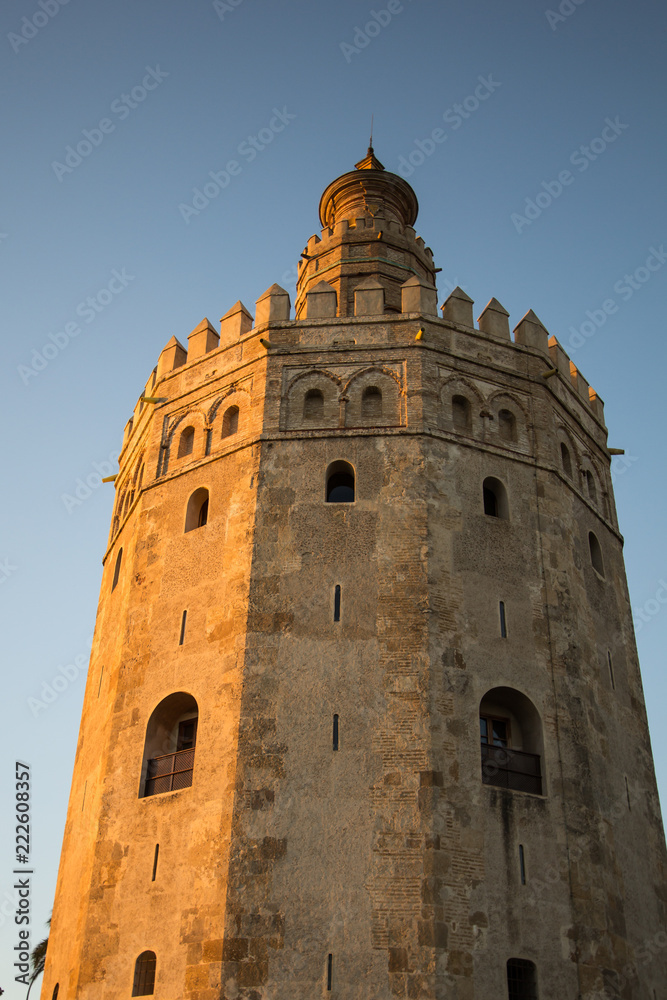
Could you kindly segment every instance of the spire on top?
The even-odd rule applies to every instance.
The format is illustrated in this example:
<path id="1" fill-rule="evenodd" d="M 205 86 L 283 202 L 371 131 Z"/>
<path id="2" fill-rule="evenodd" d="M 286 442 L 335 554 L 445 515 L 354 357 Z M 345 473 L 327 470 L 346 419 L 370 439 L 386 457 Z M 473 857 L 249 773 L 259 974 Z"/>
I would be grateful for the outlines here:
<path id="1" fill-rule="evenodd" d="M 369 145 L 366 157 L 355 164 L 356 169 L 366 169 L 383 170 L 385 169 L 383 165 L 375 156 L 373 146 Z"/>
<path id="2" fill-rule="evenodd" d="M 374 114 L 371 117 L 371 124 L 369 144 L 366 157 L 357 163 L 355 165 L 356 169 L 368 169 L 383 170 L 385 169 L 382 163 L 374 156 L 373 139 L 373 128 Z"/>

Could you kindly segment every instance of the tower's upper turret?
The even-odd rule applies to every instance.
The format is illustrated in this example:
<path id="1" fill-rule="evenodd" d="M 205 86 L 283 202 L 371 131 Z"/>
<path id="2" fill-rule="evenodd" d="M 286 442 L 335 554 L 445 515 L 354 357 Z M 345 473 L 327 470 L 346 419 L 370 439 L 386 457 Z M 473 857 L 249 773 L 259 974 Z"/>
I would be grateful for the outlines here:
<path id="1" fill-rule="evenodd" d="M 414 226 L 418 212 L 418 201 L 413 189 L 403 178 L 386 170 L 381 162 L 375 157 L 373 147 L 369 146 L 366 157 L 357 163 L 354 170 L 340 176 L 328 185 L 320 200 L 319 213 L 322 226 L 332 228 L 343 219 L 352 221 L 369 213 L 373 216 L 397 222 L 402 226 Z"/>
<path id="2" fill-rule="evenodd" d="M 401 312 L 400 286 L 413 275 L 429 286 L 435 286 L 432 253 L 416 235 L 413 227 L 418 213 L 417 197 L 408 183 L 401 177 L 386 170 L 370 146 L 366 157 L 357 163 L 354 170 L 341 175 L 328 185 L 320 199 L 319 216 L 323 227 L 321 237 L 312 236 L 302 257 L 297 285 L 296 315 L 298 319 L 305 314 L 305 295 L 323 280 L 335 289 L 337 296 L 337 314 L 341 316 L 354 315 L 354 292 L 362 283 L 366 288 L 375 285 L 384 289 L 385 312 Z"/>

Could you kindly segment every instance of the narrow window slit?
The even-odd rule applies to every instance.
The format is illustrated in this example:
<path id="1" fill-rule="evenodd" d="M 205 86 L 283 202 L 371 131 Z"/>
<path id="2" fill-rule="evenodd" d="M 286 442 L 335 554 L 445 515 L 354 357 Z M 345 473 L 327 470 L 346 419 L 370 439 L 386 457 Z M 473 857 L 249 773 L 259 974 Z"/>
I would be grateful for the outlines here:
<path id="1" fill-rule="evenodd" d="M 627 798 L 628 810 L 632 811 L 630 796 L 629 790 L 629 786 L 627 776 L 625 776 L 626 798 Z"/>
<path id="2" fill-rule="evenodd" d="M 341 604 L 341 586 L 336 584 L 334 594 L 334 622 L 340 622 Z"/>
<path id="3" fill-rule="evenodd" d="M 87 787 L 87 780 L 84 785 L 84 790 L 82 800 L 82 805 L 81 810 L 83 813 L 85 802 L 86 793 Z"/>
<path id="4" fill-rule="evenodd" d="M 607 651 L 607 658 L 610 677 L 612 689 L 615 690 L 615 680 L 612 661 L 610 651 Z"/>
<path id="5" fill-rule="evenodd" d="M 333 751 L 338 751 L 339 747 L 339 718 L 338 714 L 334 714 L 333 719 Z"/>
<path id="6" fill-rule="evenodd" d="M 505 611 L 505 604 L 502 600 L 499 604 L 500 628 L 501 638 L 507 638 L 506 614 Z"/>
<path id="7" fill-rule="evenodd" d="M 155 847 L 154 858 L 151 881 L 155 882 L 156 878 L 156 874 L 158 865 L 159 849 L 159 844 L 156 844 Z"/>
<path id="8" fill-rule="evenodd" d="M 187 610 L 184 610 L 182 614 L 181 628 L 180 630 L 179 645 L 183 645 L 184 641 L 186 625 L 187 615 Z"/>
<path id="9" fill-rule="evenodd" d="M 327 991 L 332 991 L 332 975 L 333 957 L 331 953 L 328 955 L 327 968 Z"/>
<path id="10" fill-rule="evenodd" d="M 102 665 L 100 672 L 100 676 L 99 680 L 97 696 L 99 698 L 102 682 L 104 670 L 104 665 Z"/>
<path id="11" fill-rule="evenodd" d="M 118 583 L 120 574 L 122 561 L 123 551 L 122 546 L 118 553 L 115 565 L 113 578 L 111 590 L 112 588 L 112 592 L 116 587 Z"/>
<path id="12" fill-rule="evenodd" d="M 524 852 L 524 847 L 520 843 L 519 848 L 520 874 L 521 884 L 524 885 L 526 884 L 525 857 Z"/>

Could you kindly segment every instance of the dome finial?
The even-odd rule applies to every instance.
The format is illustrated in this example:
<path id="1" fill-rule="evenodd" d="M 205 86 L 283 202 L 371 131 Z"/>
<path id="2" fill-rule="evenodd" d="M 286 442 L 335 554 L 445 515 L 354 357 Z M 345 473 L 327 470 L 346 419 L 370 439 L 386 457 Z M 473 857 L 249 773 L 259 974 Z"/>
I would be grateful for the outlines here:
<path id="1" fill-rule="evenodd" d="M 371 127 L 369 145 L 366 157 L 357 163 L 355 165 L 356 169 L 364 169 L 383 170 L 385 169 L 383 165 L 374 155 L 373 141 L 373 126 L 374 116 L 372 113 L 371 120 Z"/>
<path id="2" fill-rule="evenodd" d="M 367 155 L 362 160 L 355 164 L 356 169 L 361 170 L 378 170 L 382 171 L 385 169 L 383 164 L 374 156 L 373 139 L 373 134 L 372 130 L 373 126 L 373 119 L 371 125 L 370 143 L 367 151 Z"/>

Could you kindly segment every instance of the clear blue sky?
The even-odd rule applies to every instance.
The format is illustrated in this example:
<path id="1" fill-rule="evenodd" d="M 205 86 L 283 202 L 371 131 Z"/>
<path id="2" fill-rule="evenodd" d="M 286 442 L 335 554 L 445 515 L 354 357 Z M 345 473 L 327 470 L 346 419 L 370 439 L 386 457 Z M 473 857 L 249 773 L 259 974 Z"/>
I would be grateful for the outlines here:
<path id="1" fill-rule="evenodd" d="M 375 114 L 375 151 L 390 171 L 417 162 L 409 179 L 420 201 L 419 230 L 440 265 L 440 300 L 458 283 L 482 306 L 495 295 L 510 312 L 513 326 L 530 307 L 565 346 L 605 402 L 611 445 L 627 449 L 615 478 L 633 607 L 645 617 L 638 638 L 661 796 L 667 803 L 667 740 L 664 723 L 667 608 L 657 597 L 667 576 L 664 385 L 667 375 L 664 323 L 667 260 L 656 266 L 667 232 L 664 208 L 666 20 L 663 6 L 650 1 L 565 3 L 558 21 L 536 0 L 418 0 L 359 2 L 236 0 L 215 5 L 210 0 L 68 1 L 13 0 L 1 10 L 4 176 L 0 206 L 0 242 L 4 336 L 2 383 L 6 477 L 0 535 L 0 599 L 4 613 L 5 697 L 11 705 L 0 782 L 3 815 L 10 816 L 14 756 L 29 760 L 33 771 L 34 937 L 38 941 L 51 908 L 84 685 L 82 672 L 36 717 L 28 705 L 63 668 L 88 651 L 113 500 L 113 486 L 98 487 L 76 507 L 62 500 L 121 447 L 123 427 L 164 345 L 173 334 L 183 341 L 205 314 L 214 322 L 240 297 L 249 308 L 273 281 L 293 286 L 294 265 L 309 236 L 318 230 L 317 205 L 324 186 L 365 154 L 371 113 Z M 12 980 L 13 922 L 2 911 L 12 884 L 13 826 L 9 822 L 0 843 L 0 982 L 9 1000 L 26 995 Z M 239 165 L 224 189 L 197 214 L 178 209 L 232 159 Z M 250 138 L 278 122 L 276 108 L 286 121 L 252 157 Z M 532 220 L 526 221 L 526 202 L 541 193 Z M 373 9 L 384 24 L 365 32 Z"/>

